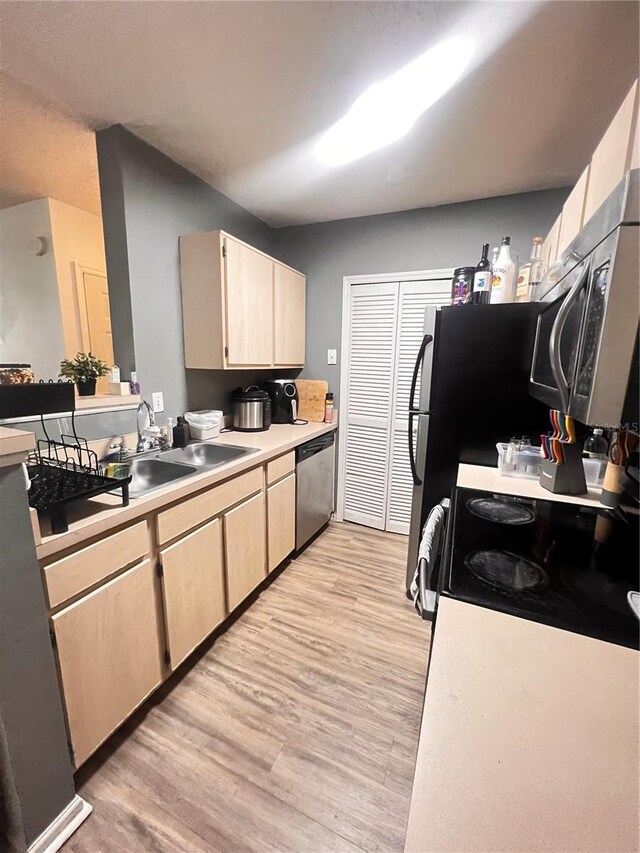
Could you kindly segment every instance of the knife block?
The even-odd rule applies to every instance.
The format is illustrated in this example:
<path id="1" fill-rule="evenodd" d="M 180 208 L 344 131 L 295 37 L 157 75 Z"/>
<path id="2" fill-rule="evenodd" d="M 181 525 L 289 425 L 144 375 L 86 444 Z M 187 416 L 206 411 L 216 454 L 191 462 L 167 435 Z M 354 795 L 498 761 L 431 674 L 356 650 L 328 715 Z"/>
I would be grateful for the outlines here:
<path id="1" fill-rule="evenodd" d="M 583 495 L 587 493 L 587 489 L 582 458 L 582 451 L 579 445 L 575 444 L 563 444 L 564 458 L 563 463 L 558 464 L 550 459 L 543 459 L 539 481 L 540 485 L 547 490 L 555 494 Z"/>

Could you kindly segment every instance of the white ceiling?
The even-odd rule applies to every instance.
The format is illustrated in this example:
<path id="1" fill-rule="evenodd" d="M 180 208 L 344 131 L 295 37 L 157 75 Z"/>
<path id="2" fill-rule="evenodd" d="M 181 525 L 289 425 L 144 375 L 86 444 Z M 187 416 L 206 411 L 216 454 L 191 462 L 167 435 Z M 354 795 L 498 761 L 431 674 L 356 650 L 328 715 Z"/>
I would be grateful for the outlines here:
<path id="1" fill-rule="evenodd" d="M 101 215 L 95 136 L 87 127 L 53 106 L 46 99 L 4 74 L 0 74 L 0 209 L 44 197 L 50 197 L 95 214 Z"/>
<path id="2" fill-rule="evenodd" d="M 566 185 L 575 180 L 638 71 L 638 4 L 634 2 L 319 2 L 39 2 L 6 0 L 0 3 L 3 69 L 95 128 L 120 122 L 272 225 L 327 220 Z M 407 137 L 353 164 L 333 169 L 318 166 L 311 153 L 314 142 L 371 83 L 394 71 L 446 37 L 467 32 L 476 42 L 469 73 L 421 118 Z"/>

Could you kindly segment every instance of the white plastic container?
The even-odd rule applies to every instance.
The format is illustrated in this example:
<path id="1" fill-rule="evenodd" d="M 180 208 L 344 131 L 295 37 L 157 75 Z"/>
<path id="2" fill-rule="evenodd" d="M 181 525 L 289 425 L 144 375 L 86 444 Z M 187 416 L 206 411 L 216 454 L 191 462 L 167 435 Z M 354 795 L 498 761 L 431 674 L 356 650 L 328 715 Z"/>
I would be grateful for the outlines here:
<path id="1" fill-rule="evenodd" d="M 496 446 L 498 453 L 498 465 L 501 475 L 505 476 L 535 478 L 540 477 L 540 469 L 543 458 L 540 447 L 531 447 L 524 450 L 515 451 L 515 467 L 508 466 L 506 465 L 508 443 L 498 443 Z"/>
<path id="2" fill-rule="evenodd" d="M 596 459 L 592 458 L 583 458 L 583 463 L 585 474 L 585 478 L 587 486 L 598 487 L 602 485 L 607 464 L 607 460 Z"/>
<path id="3" fill-rule="evenodd" d="M 503 476 L 534 478 L 539 478 L 543 458 L 540 447 L 532 447 L 525 450 L 516 451 L 515 469 L 506 467 L 507 443 L 498 443 L 496 447 L 498 452 L 498 468 Z M 607 463 L 607 460 L 584 458 L 583 463 L 587 486 L 597 487 L 602 484 Z"/>
<path id="4" fill-rule="evenodd" d="M 185 412 L 185 418 L 189 426 L 191 438 L 203 441 L 212 439 L 219 435 L 222 424 L 223 416 L 223 412 L 219 410 L 200 410 L 192 412 Z"/>

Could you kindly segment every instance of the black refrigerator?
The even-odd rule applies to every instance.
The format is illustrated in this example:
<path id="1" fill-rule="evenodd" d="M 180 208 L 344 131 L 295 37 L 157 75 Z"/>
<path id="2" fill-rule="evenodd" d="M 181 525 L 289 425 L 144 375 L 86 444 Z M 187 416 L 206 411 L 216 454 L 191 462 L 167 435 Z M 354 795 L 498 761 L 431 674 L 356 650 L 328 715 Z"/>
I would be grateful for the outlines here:
<path id="1" fill-rule="evenodd" d="M 539 303 L 522 304 L 428 307 L 425 312 L 424 333 L 414 370 L 409 407 L 409 454 L 414 485 L 413 492 L 406 583 L 408 589 L 416 567 L 421 531 L 429 511 L 453 491 L 459 463 L 496 466 L 497 460 L 496 443 L 509 441 L 512 436 L 530 435 L 533 444 L 539 444 L 539 435 L 550 429 L 549 408 L 529 395 L 528 389 L 537 315 L 543 306 Z"/>

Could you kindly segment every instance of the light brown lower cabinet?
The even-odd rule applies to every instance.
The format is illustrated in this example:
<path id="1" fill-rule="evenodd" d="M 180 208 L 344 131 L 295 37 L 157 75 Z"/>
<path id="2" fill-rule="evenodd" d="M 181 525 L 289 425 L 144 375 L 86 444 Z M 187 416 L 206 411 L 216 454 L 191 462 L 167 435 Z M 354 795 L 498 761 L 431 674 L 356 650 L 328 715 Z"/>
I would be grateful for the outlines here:
<path id="1" fill-rule="evenodd" d="M 283 479 L 268 487 L 267 492 L 268 553 L 268 571 L 275 569 L 295 548 L 295 504 L 296 494 L 295 473 L 291 473 Z"/>
<path id="2" fill-rule="evenodd" d="M 233 610 L 266 577 L 266 528 L 265 495 L 263 491 L 224 514 L 225 552 L 228 609 Z"/>
<path id="3" fill-rule="evenodd" d="M 215 519 L 169 547 L 160 551 L 168 648 L 171 668 L 175 669 L 225 618 L 226 613 L 222 546 L 221 523 L 219 519 Z"/>
<path id="4" fill-rule="evenodd" d="M 147 559 L 61 611 L 52 617 L 58 660 L 76 768 L 113 732 L 162 682 L 161 648 L 156 603 L 155 574 L 152 562 Z"/>

